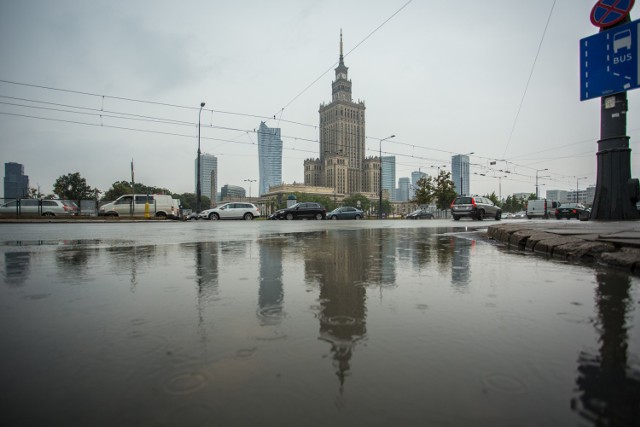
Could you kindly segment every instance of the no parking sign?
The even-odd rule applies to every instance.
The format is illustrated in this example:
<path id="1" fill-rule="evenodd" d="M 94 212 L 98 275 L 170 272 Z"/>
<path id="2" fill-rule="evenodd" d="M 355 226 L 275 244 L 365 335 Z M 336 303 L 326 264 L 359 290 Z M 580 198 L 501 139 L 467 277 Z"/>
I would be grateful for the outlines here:
<path id="1" fill-rule="evenodd" d="M 590 17 L 592 24 L 598 27 L 603 28 L 609 27 L 625 19 L 634 5 L 635 0 L 599 0 L 593 8 Z"/>

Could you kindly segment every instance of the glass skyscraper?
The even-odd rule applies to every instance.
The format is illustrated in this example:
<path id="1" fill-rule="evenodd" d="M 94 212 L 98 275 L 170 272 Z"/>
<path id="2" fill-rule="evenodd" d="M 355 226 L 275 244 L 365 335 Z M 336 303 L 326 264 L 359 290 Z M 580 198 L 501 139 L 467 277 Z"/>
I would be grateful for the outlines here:
<path id="1" fill-rule="evenodd" d="M 388 191 L 390 200 L 395 200 L 395 193 L 396 171 L 395 156 L 382 156 L 382 189 Z"/>
<path id="2" fill-rule="evenodd" d="M 470 195 L 470 181 L 469 160 L 469 156 L 465 155 L 454 155 L 452 158 L 451 171 L 452 169 L 452 178 L 456 192 L 461 195 Z"/>
<path id="3" fill-rule="evenodd" d="M 402 177 L 398 179 L 398 188 L 396 194 L 396 201 L 405 202 L 409 200 L 410 180 L 408 177 Z"/>
<path id="4" fill-rule="evenodd" d="M 417 186 L 418 181 L 422 178 L 426 178 L 427 176 L 428 175 L 424 172 L 420 171 L 413 171 L 411 174 L 411 185 L 409 189 L 409 199 L 413 199 L 415 196 L 415 189 Z"/>
<path id="5" fill-rule="evenodd" d="M 209 197 L 212 203 L 216 202 L 218 168 L 217 159 L 214 155 L 203 153 L 200 155 L 201 160 L 200 175 L 201 185 L 201 194 L 204 196 Z M 195 182 L 196 190 L 194 194 L 197 190 L 197 157 L 194 161 L 195 171 Z"/>
<path id="6" fill-rule="evenodd" d="M 20 163 L 9 162 L 5 164 L 4 189 L 4 199 L 28 197 L 29 189 L 29 177 L 24 175 L 24 166 Z"/>
<path id="7" fill-rule="evenodd" d="M 268 193 L 270 186 L 280 185 L 282 182 L 282 157 L 283 143 L 281 137 L 281 128 L 270 128 L 263 122 L 261 122 L 258 133 L 259 167 L 259 194 L 262 195 Z"/>

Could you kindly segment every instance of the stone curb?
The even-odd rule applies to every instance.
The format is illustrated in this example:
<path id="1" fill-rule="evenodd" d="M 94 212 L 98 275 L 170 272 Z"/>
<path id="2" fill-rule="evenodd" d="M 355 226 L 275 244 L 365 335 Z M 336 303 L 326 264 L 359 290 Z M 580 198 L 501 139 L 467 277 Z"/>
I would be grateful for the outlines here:
<path id="1" fill-rule="evenodd" d="M 529 228 L 522 225 L 510 224 L 508 225 L 493 225 L 488 227 L 487 236 L 491 239 L 502 243 L 510 248 L 545 255 L 553 258 L 575 262 L 593 263 L 594 262 L 613 267 L 625 269 L 640 276 L 640 248 L 628 247 L 621 248 L 610 242 L 587 240 L 574 236 L 566 236 Z"/>

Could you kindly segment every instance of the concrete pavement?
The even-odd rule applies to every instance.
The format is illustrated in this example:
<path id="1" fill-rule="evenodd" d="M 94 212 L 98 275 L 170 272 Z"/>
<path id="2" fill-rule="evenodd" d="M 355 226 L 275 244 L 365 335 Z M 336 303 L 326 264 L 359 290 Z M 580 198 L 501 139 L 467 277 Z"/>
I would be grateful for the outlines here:
<path id="1" fill-rule="evenodd" d="M 596 221 L 550 220 L 535 220 L 514 222 L 504 221 L 488 227 L 488 237 L 505 244 L 511 248 L 538 253 L 555 258 L 576 262 L 597 263 L 625 269 L 635 274 L 640 274 L 640 221 L 614 221 L 608 222 Z"/>

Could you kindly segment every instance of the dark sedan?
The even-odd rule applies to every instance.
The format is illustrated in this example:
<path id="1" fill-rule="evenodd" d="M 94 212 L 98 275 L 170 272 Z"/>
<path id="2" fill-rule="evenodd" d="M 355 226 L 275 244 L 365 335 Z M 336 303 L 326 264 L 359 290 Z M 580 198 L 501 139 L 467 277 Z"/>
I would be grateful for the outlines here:
<path id="1" fill-rule="evenodd" d="M 318 203 L 310 202 L 302 202 L 294 204 L 290 207 L 283 209 L 277 211 L 268 218 L 273 219 L 285 219 L 289 220 L 300 219 L 312 219 L 321 220 L 326 218 L 326 209 Z"/>
<path id="2" fill-rule="evenodd" d="M 335 209 L 327 214 L 327 219 L 335 220 L 342 219 L 350 219 L 359 220 L 363 218 L 363 211 L 354 207 L 346 206 L 340 207 Z"/>
<path id="3" fill-rule="evenodd" d="M 407 214 L 406 219 L 433 219 L 434 217 L 433 213 L 430 212 L 424 209 L 419 209 Z"/>
<path id="4" fill-rule="evenodd" d="M 555 215 L 556 219 L 560 219 L 565 218 L 569 219 L 573 218 L 581 220 L 588 220 L 590 217 L 590 210 L 586 208 L 582 204 L 574 203 L 566 203 L 560 205 L 555 211 Z"/>

